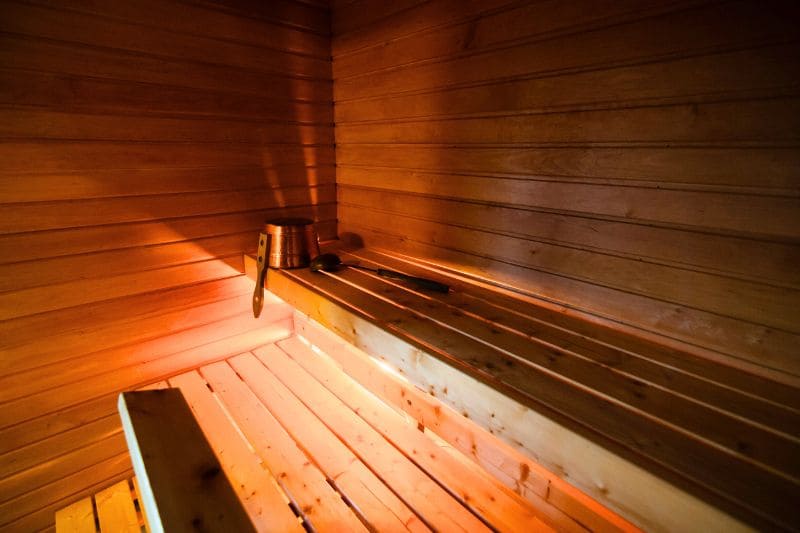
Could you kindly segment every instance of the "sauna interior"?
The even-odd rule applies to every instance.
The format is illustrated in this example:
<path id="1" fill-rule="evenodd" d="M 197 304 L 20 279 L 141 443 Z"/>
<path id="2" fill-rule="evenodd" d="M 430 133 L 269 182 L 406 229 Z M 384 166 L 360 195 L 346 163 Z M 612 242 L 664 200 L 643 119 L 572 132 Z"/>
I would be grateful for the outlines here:
<path id="1" fill-rule="evenodd" d="M 82 501 L 96 514 L 110 486 L 135 494 L 131 459 L 116 405 L 121 391 L 177 386 L 223 397 L 214 379 L 241 380 L 249 366 L 273 380 L 251 384 L 296 402 L 317 368 L 335 367 L 398 424 L 398 431 L 426 437 L 466 471 L 485 467 L 493 491 L 546 511 L 528 527 L 498 527 L 473 510 L 491 503 L 460 501 L 481 527 L 511 530 L 650 531 L 800 530 L 800 464 L 800 7 L 789 0 L 129 0 L 1 0 L 0 10 L 0 531 L 56 530 L 56 512 Z M 269 271 L 264 312 L 253 318 L 254 258 L 263 221 L 280 217 L 310 217 L 324 247 L 353 262 L 446 281 L 453 290 L 444 296 L 352 269 L 323 275 L 305 270 Z M 319 393 L 296 430 L 333 425 L 325 410 L 352 400 L 332 387 Z M 343 449 L 398 496 L 419 529 L 440 529 L 349 442 Z M 494 464 L 463 443 L 464 430 L 501 455 Z M 413 409 L 447 410 L 449 427 L 431 425 Z M 207 429 L 210 418 L 190 402 L 212 448 L 222 436 Z M 445 486 L 445 471 L 439 479 L 420 466 L 425 483 Z M 389 446 L 406 462 L 405 436 Z M 313 439 L 297 447 L 315 464 Z M 355 525 L 386 531 L 358 515 Z M 392 386 L 404 399 L 380 399 Z"/>

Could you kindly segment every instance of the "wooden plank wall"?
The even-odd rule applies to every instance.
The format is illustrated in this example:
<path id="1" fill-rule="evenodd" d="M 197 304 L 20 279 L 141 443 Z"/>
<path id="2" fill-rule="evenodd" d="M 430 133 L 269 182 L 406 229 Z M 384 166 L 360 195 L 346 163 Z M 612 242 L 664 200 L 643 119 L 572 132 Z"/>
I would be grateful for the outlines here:
<path id="1" fill-rule="evenodd" d="M 795 384 L 800 373 L 800 360 L 796 356 L 800 330 L 800 82 L 799 7 L 792 1 L 580 0 L 576 1 L 438 0 L 431 2 L 358 0 L 336 3 L 333 15 L 333 62 L 340 234 L 356 233 L 369 244 L 401 250 L 615 322 L 643 336 L 655 335 L 713 358 Z"/>
<path id="2" fill-rule="evenodd" d="M 253 284 L 242 276 L 242 252 L 255 252 L 258 228 L 265 217 L 287 214 L 315 217 L 323 238 L 336 236 L 329 18 L 327 3 L 278 0 L 262 3 L 161 0 L 98 2 L 87 0 L 23 0 L 0 2 L 0 353 L 0 530 L 33 531 L 52 526 L 54 510 L 130 474 L 130 465 L 115 408 L 115 393 L 281 338 L 291 333 L 290 309 L 274 300 L 267 302 L 263 320 L 254 321 L 249 301 Z"/>

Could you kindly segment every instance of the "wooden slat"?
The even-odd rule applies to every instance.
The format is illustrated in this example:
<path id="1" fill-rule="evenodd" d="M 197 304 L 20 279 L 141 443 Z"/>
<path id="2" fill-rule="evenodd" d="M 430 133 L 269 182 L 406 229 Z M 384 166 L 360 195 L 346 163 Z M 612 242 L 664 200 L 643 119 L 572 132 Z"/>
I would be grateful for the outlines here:
<path id="1" fill-rule="evenodd" d="M 510 48 L 498 48 L 447 57 L 380 72 L 370 72 L 370 64 L 362 64 L 361 75 L 337 81 L 334 91 L 336 101 L 451 85 L 473 83 L 499 78 L 550 74 L 573 69 L 589 69 L 631 62 L 646 62 L 710 50 L 737 48 L 792 39 L 794 21 L 791 16 L 783 17 L 780 10 L 763 9 L 757 2 L 744 1 L 732 3 L 723 10 L 717 5 L 703 5 L 695 9 L 678 10 L 655 17 L 636 20 L 599 29 L 520 43 Z M 755 23 L 744 28 L 745 22 Z M 373 41 L 379 41 L 380 37 L 373 37 Z"/>
<path id="2" fill-rule="evenodd" d="M 420 345 L 419 340 L 400 336 L 390 327 L 375 324 L 372 318 L 356 312 L 347 301 L 332 299 L 330 294 L 324 297 L 304 284 L 289 280 L 284 272 L 270 278 L 269 287 L 295 306 L 358 347 L 398 368 L 414 383 L 491 431 L 513 447 L 538 460 L 547 459 L 544 466 L 578 484 L 584 491 L 639 523 L 673 524 L 677 530 L 702 523 L 714 528 L 724 523 L 729 530 L 740 530 L 745 526 L 726 514 L 612 453 L 498 391 L 440 360 L 430 344 Z M 683 509 L 681 513 L 670 512 L 674 508 Z M 648 498 L 653 495 L 659 495 L 655 501 Z"/>
<path id="3" fill-rule="evenodd" d="M 762 477 L 763 486 L 771 486 L 773 491 L 795 491 L 794 483 L 748 461 L 733 450 L 721 453 L 713 447 L 697 443 L 692 436 L 641 414 L 622 403 L 577 387 L 569 396 L 563 393 L 565 382 L 557 376 L 528 366 L 470 338 L 459 336 L 453 331 L 442 331 L 441 325 L 398 309 L 326 276 L 321 280 L 319 275 L 292 272 L 291 277 L 299 282 L 316 286 L 329 298 L 365 317 L 380 317 L 381 326 L 396 335 L 402 336 L 419 348 L 430 350 L 461 369 L 480 379 L 487 380 L 495 387 L 503 382 L 502 391 L 515 397 L 533 407 L 532 398 L 536 398 L 536 409 L 579 432 L 584 431 L 581 424 L 590 423 L 595 440 L 598 432 L 614 440 L 603 443 L 633 460 L 642 452 L 656 463 L 645 463 L 650 468 L 662 468 L 661 476 L 690 476 L 692 486 L 706 497 L 713 497 L 721 503 L 735 494 L 748 494 L 748 500 L 761 507 L 772 507 L 771 518 L 782 514 L 786 521 L 792 512 L 773 499 L 753 493 L 749 485 L 742 482 L 745 470 L 747 478 Z M 562 417 L 569 412 L 583 421 L 577 425 Z M 628 443 L 624 452 L 615 446 L 624 441 Z M 719 484 L 722 477 L 727 478 L 724 492 Z M 591 400 L 580 400 L 584 394 L 591 394 Z M 301 308 L 305 306 L 290 298 L 293 304 Z M 702 455 L 702 461 L 687 460 Z M 589 416 L 587 409 L 598 410 Z M 546 400 L 549 406 L 540 404 Z M 635 449 L 635 455 L 629 455 Z"/>
<path id="4" fill-rule="evenodd" d="M 0 31 L 51 40 L 142 53 L 153 56 L 234 67 L 257 71 L 314 78 L 325 78 L 328 65 L 325 60 L 274 50 L 270 54 L 261 49 L 239 43 L 186 34 L 176 39 L 174 30 L 163 30 L 152 27 L 143 32 L 140 25 L 117 20 L 85 15 L 71 11 L 8 3 L 4 8 L 4 16 L 0 22 Z"/>
<path id="5" fill-rule="evenodd" d="M 715 314 L 797 334 L 800 329 L 793 312 L 800 304 L 800 287 L 777 287 L 764 283 L 732 279 L 712 273 L 703 273 L 690 269 L 664 265 L 651 261 L 565 246 L 544 241 L 522 238 L 515 234 L 507 235 L 469 228 L 464 228 L 438 222 L 412 219 L 395 212 L 392 216 L 360 208 L 360 222 L 364 227 L 379 229 L 397 237 L 402 237 L 405 231 L 412 231 L 423 241 L 447 242 L 452 249 L 480 256 L 494 244 L 499 251 L 492 257 L 493 261 L 513 264 L 533 270 L 553 274 L 603 287 L 620 290 L 693 309 L 702 309 Z M 353 208 L 347 205 L 343 211 L 353 216 Z M 750 305 L 742 306 L 740 301 L 747 301 Z"/>
<path id="6" fill-rule="evenodd" d="M 27 520 L 27 515 L 32 515 L 52 502 L 58 502 L 71 497 L 80 491 L 79 487 L 93 487 L 97 490 L 131 476 L 131 465 L 129 456 L 127 452 L 114 457 L 96 462 L 90 467 L 81 471 L 59 479 L 53 479 L 50 483 L 0 504 L 0 527 L 11 530 L 35 530 L 35 523 L 39 524 L 39 529 L 53 523 L 56 508 L 66 505 L 66 501 L 61 505 L 50 509 L 46 516 L 41 516 L 26 528 L 21 527 Z"/>
<path id="7" fill-rule="evenodd" d="M 138 509 L 144 523 L 144 527 L 145 533 L 151 533 L 152 531 L 149 521 L 145 512 L 144 511 L 144 506 L 143 502 L 142 495 L 137 478 L 135 476 L 131 479 L 133 484 L 137 502 L 138 502 Z M 168 383 L 162 381 L 157 388 L 168 388 Z"/>
<path id="8" fill-rule="evenodd" d="M 560 531 L 574 528 L 573 519 L 594 531 L 629 531 L 635 527 L 514 449 L 510 447 L 440 401 L 379 366 L 376 359 L 370 357 L 297 311 L 295 315 L 296 333 L 318 347 L 345 372 L 384 401 L 390 403 L 410 415 L 427 429 L 431 430 L 525 498 Z"/>
<path id="9" fill-rule="evenodd" d="M 368 316 L 379 317 L 383 326 L 401 335 L 409 335 L 424 345 L 436 347 L 440 355 L 462 370 L 489 381 L 509 394 L 522 393 L 529 401 L 544 402 L 557 413 L 589 425 L 596 431 L 624 442 L 638 453 L 643 453 L 680 472 L 693 472 L 692 477 L 702 484 L 715 484 L 719 477 L 728 475 L 732 464 L 754 476 L 762 477 L 766 485 L 792 491 L 795 484 L 744 460 L 734 442 L 729 452 L 721 456 L 712 448 L 698 447 L 688 433 L 675 433 L 667 426 L 639 416 L 634 397 L 621 401 L 610 396 L 592 395 L 591 399 L 579 400 L 584 393 L 578 388 L 568 397 L 562 393 L 564 386 L 575 386 L 564 380 L 568 373 L 569 357 L 552 350 L 548 360 L 560 370 L 554 371 L 547 364 L 530 366 L 521 358 L 509 357 L 508 346 L 502 347 L 504 335 L 496 335 L 495 343 L 479 342 L 471 329 L 442 329 L 442 323 L 433 316 L 408 311 L 397 299 L 382 301 L 373 296 L 378 293 L 392 295 L 392 290 L 360 288 L 361 284 L 350 286 L 329 275 L 319 280 L 312 278 L 313 274 L 292 273 L 292 277 L 317 285 L 331 297 L 345 301 Z M 734 474 L 728 483 L 741 483 L 733 494 L 742 494 L 748 487 Z M 705 458 L 701 465 L 686 461 L 686 457 L 701 455 Z M 643 392 L 641 401 L 650 401 L 650 393 L 642 382 Z M 356 273 L 339 273 L 339 279 L 353 279 Z M 614 427 L 628 419 L 623 432 L 622 426 Z M 402 302 L 414 306 L 407 296 Z M 599 411 L 590 415 L 586 409 Z"/>
<path id="10" fill-rule="evenodd" d="M 255 394 L 297 442 L 302 442 L 304 451 L 311 456 L 324 473 L 348 499 L 371 526 L 380 531 L 431 531 L 420 518 L 371 471 L 350 449 L 333 435 L 330 429 L 306 407 L 270 372 L 250 353 L 230 359 L 230 364 Z"/>
<path id="11" fill-rule="evenodd" d="M 188 337 L 194 337 L 194 343 L 190 340 L 174 344 L 169 337 L 162 340 L 163 349 L 155 354 L 156 358 L 137 361 L 130 365 L 106 372 L 88 376 L 80 381 L 68 383 L 19 399 L 4 403 L 4 410 L 0 412 L 0 428 L 5 428 L 26 420 L 30 409 L 40 414 L 52 413 L 69 406 L 74 405 L 117 391 L 125 390 L 176 374 L 183 369 L 196 367 L 201 364 L 222 359 L 236 351 L 245 351 L 258 345 L 288 337 L 291 332 L 291 319 L 281 320 L 266 326 L 257 322 L 249 323 L 245 320 L 252 314 L 248 312 L 234 317 L 225 322 L 201 329 Z"/>
<path id="12" fill-rule="evenodd" d="M 608 183 L 619 185 L 640 181 L 662 184 L 707 185 L 746 187 L 742 192 L 767 188 L 790 190 L 797 196 L 796 168 L 800 157 L 795 149 L 771 147 L 702 148 L 668 147 L 638 147 L 634 149 L 615 146 L 566 147 L 523 147 L 415 145 L 394 144 L 390 145 L 360 144 L 336 146 L 337 165 L 345 166 L 392 167 L 399 169 L 424 170 L 441 175 L 469 176 L 480 175 L 514 178 L 549 178 L 545 181 L 560 181 L 565 178 L 594 185 Z M 497 193 L 509 192 L 514 183 L 506 181 Z M 337 179 L 341 181 L 348 175 L 337 172 Z M 401 172 L 389 175 L 409 175 Z M 431 186 L 436 187 L 436 179 Z"/>
<path id="13" fill-rule="evenodd" d="M 268 524 L 258 511 L 273 513 L 274 524 L 281 524 L 288 531 L 294 520 L 294 516 L 283 503 L 281 496 L 270 484 L 250 481 L 244 482 L 233 475 L 230 467 L 224 468 L 230 480 L 226 478 L 214 453 L 193 416 L 187 401 L 191 401 L 194 410 L 203 409 L 203 401 L 193 394 L 188 380 L 184 385 L 191 400 L 186 400 L 178 389 L 122 393 L 118 405 L 136 473 L 143 489 L 144 507 L 150 522 L 157 530 L 186 530 L 199 527 L 224 530 L 248 531 L 263 530 Z M 253 506 L 254 498 L 240 501 L 232 485 L 238 486 L 240 482 L 250 490 L 259 490 L 263 508 Z M 221 424 L 218 428 L 223 434 L 233 429 Z M 138 521 L 133 511 L 136 532 L 140 531 Z M 213 410 L 209 415 L 208 424 L 214 424 Z M 167 422 L 175 431 L 163 431 Z M 126 495 L 130 500 L 130 488 L 125 482 Z M 209 392 L 210 408 L 216 407 Z M 252 513 L 253 521 L 249 518 L 245 508 Z M 132 502 L 129 510 L 134 511 Z"/>
<path id="14" fill-rule="evenodd" d="M 32 110 L 12 110 L 0 108 L 0 138 L 19 139 L 56 140 L 60 139 L 112 141 L 116 140 L 142 142 L 235 142 L 266 146 L 282 143 L 288 137 L 303 139 L 299 146 L 329 143 L 333 141 L 332 119 L 329 109 L 315 113 L 303 113 L 298 110 L 294 120 L 301 123 L 270 122 L 258 123 L 208 118 L 189 118 L 136 117 L 101 114 L 86 114 Z"/>
<path id="15" fill-rule="evenodd" d="M 456 530 L 484 530 L 485 526 L 397 450 L 393 447 L 352 411 L 347 410 L 335 396 L 317 384 L 274 346 L 268 346 L 255 352 L 263 364 L 285 384 L 307 407 L 311 408 L 339 438 L 344 440 L 358 456 L 388 484 L 406 499 L 411 507 L 434 529 L 449 528 Z"/>
<path id="16" fill-rule="evenodd" d="M 0 479 L 0 501 L 5 501 L 17 495 L 24 494 L 45 485 L 52 479 L 61 479 L 80 471 L 86 469 L 99 462 L 126 453 L 124 436 L 118 431 L 108 437 L 92 442 L 85 442 L 78 448 L 62 453 L 57 450 L 47 450 L 56 456 L 44 462 L 35 465 L 7 477 Z"/>
<path id="17" fill-rule="evenodd" d="M 567 5 L 557 2 L 511 2 L 507 0 L 487 2 L 440 2 L 405 11 L 373 24 L 359 24 L 358 31 L 336 36 L 334 43 L 334 53 L 337 58 L 334 74 L 336 78 L 362 73 L 365 65 L 379 69 L 451 55 L 456 55 L 466 48 L 475 51 L 528 39 L 535 39 L 615 24 L 631 18 L 639 18 L 675 8 L 675 2 L 653 1 L 638 1 L 571 2 Z M 335 20 L 346 16 L 334 10 Z M 353 25 L 356 21 L 349 17 L 346 23 Z"/>
<path id="18" fill-rule="evenodd" d="M 356 271 L 341 274 L 342 278 L 363 290 L 389 299 L 414 315 L 408 319 L 427 318 L 452 331 L 455 338 L 460 332 L 513 356 L 515 361 L 524 361 L 571 381 L 571 385 L 587 387 L 668 424 L 672 424 L 704 439 L 712 441 L 757 463 L 762 467 L 771 467 L 796 480 L 800 472 L 796 458 L 800 453 L 800 443 L 796 437 L 800 432 L 800 419 L 795 412 L 785 411 L 784 423 L 775 430 L 764 430 L 759 419 L 741 422 L 741 414 L 731 405 L 709 406 L 697 400 L 673 393 L 634 376 L 622 374 L 616 368 L 609 368 L 608 363 L 591 361 L 580 350 L 559 348 L 541 340 L 527 331 L 501 330 L 477 317 L 464 314 L 459 308 L 389 286 L 385 282 Z M 387 309 L 387 319 L 401 317 Z M 510 366 L 514 364 L 510 360 L 504 364 Z"/>
<path id="19" fill-rule="evenodd" d="M 0 66 L 16 69 L 29 69 L 41 71 L 144 83 L 151 83 L 216 91 L 222 91 L 263 96 L 263 86 L 274 87 L 273 94 L 284 100 L 292 99 L 322 101 L 331 89 L 330 81 L 310 79 L 302 83 L 292 83 L 293 79 L 283 74 L 248 70 L 226 65 L 204 64 L 200 69 L 196 63 L 150 55 L 68 43 L 27 38 L 6 33 L 0 39 Z M 124 56 L 126 63 L 114 62 Z M 291 90 L 296 84 L 297 90 Z"/>
<path id="20" fill-rule="evenodd" d="M 329 45 L 326 38 L 309 32 L 301 31 L 283 24 L 276 24 L 246 16 L 236 16 L 219 11 L 210 10 L 199 5 L 153 0 L 139 0 L 135 3 L 127 3 L 123 5 L 107 4 L 100 5 L 84 0 L 37 0 L 38 4 L 135 22 L 147 27 L 166 29 L 179 34 L 207 36 L 218 40 L 237 41 L 274 50 L 283 50 L 301 53 L 324 58 L 328 53 Z"/>
<path id="21" fill-rule="evenodd" d="M 336 197 L 333 185 L 323 185 L 313 188 L 298 186 L 277 190 L 232 191 L 189 194 L 178 200 L 168 195 L 153 197 L 131 197 L 108 199 L 84 200 L 76 203 L 81 208 L 77 212 L 75 203 L 59 202 L 51 204 L 13 204 L 4 208 L 7 215 L 0 225 L 0 233 L 16 233 L 25 231 L 61 229 L 96 225 L 106 223 L 136 222 L 175 217 L 230 213 L 247 200 L 253 207 L 266 209 L 283 208 L 295 205 L 308 206 L 317 203 L 332 203 Z M 27 224 L 12 218 L 18 216 L 29 217 Z"/>
<path id="22" fill-rule="evenodd" d="M 22 351 L 24 346 L 30 346 L 32 353 L 49 353 L 47 349 L 53 349 L 48 340 L 40 337 L 41 330 L 49 324 L 52 337 L 58 337 L 58 343 L 75 342 L 77 336 L 89 331 L 93 332 L 107 328 L 113 328 L 116 323 L 131 323 L 179 310 L 186 310 L 250 292 L 251 286 L 249 281 L 240 276 L 180 288 L 135 295 L 125 298 L 98 303 L 80 313 L 76 313 L 75 309 L 66 309 L 43 314 L 17 318 L 0 324 L 3 341 L 2 348 L 12 348 Z M 131 316 L 130 311 L 131 307 L 136 307 L 138 311 L 137 316 Z"/>
<path id="23" fill-rule="evenodd" d="M 0 457 L 0 479 L 36 466 L 43 458 L 55 451 L 65 454 L 81 448 L 94 438 L 101 440 L 118 433 L 121 429 L 117 418 L 113 413 L 93 420 L 86 420 L 75 427 L 59 432 L 62 428 L 52 427 L 53 434 L 43 439 L 37 433 L 32 435 L 34 442 L 3 453 Z M 66 419 L 70 419 L 70 413 L 65 412 L 61 415 Z M 12 446 L 17 443 L 10 442 Z"/>
<path id="24" fill-rule="evenodd" d="M 543 78 L 490 80 L 477 86 L 455 87 L 429 92 L 390 95 L 383 97 L 340 102 L 335 109 L 337 124 L 361 120 L 382 121 L 401 118 L 506 113 L 513 111 L 533 111 L 579 109 L 609 106 L 609 102 L 628 102 L 667 103 L 675 100 L 700 102 L 732 97 L 797 93 L 797 81 L 785 67 L 786 62 L 798 61 L 799 46 L 780 44 L 756 49 L 682 58 L 648 64 L 562 74 Z M 569 85 L 570 91 L 561 90 Z"/>
<path id="25" fill-rule="evenodd" d="M 666 303 L 646 297 L 560 276 L 555 272 L 534 271 L 523 266 L 496 261 L 483 255 L 476 255 L 425 243 L 411 241 L 406 238 L 384 233 L 378 229 L 344 223 L 341 228 L 344 233 L 357 233 L 368 245 L 403 253 L 413 257 L 428 257 L 433 263 L 480 281 L 490 280 L 493 284 L 537 301 L 549 302 L 553 307 L 573 310 L 592 321 L 616 324 L 637 336 L 645 336 L 659 343 L 674 346 L 674 355 L 679 358 L 682 351 L 701 352 L 704 357 L 785 383 L 797 383 L 795 359 L 791 356 L 798 341 L 796 334 L 691 308 Z M 797 404 L 797 392 L 791 392 L 788 402 Z"/>
<path id="26" fill-rule="evenodd" d="M 531 181 L 518 183 L 490 178 L 443 176 L 439 185 L 433 190 L 423 184 L 425 179 L 413 178 L 407 173 L 402 173 L 395 193 L 379 188 L 362 190 L 369 186 L 354 172 L 353 187 L 343 187 L 341 203 L 360 206 L 378 205 L 391 210 L 392 201 L 410 204 L 407 216 L 424 213 L 426 218 L 447 216 L 437 214 L 448 202 L 465 204 L 462 225 L 497 230 L 496 225 L 514 222 L 522 217 L 533 218 L 532 214 L 523 210 L 532 209 L 572 216 L 586 217 L 696 231 L 711 224 L 715 229 L 712 234 L 737 234 L 747 238 L 752 235 L 771 236 L 769 240 L 790 241 L 798 236 L 794 229 L 781 224 L 781 221 L 793 221 L 799 200 L 792 197 L 775 198 L 771 196 L 751 197 L 723 190 L 685 191 L 675 187 L 656 188 L 649 184 L 638 186 L 631 184 L 586 184 L 552 181 Z M 463 182 L 464 192 L 454 195 L 449 200 L 418 197 L 419 193 L 431 195 L 442 192 L 457 181 Z M 507 222 L 483 225 L 472 215 L 477 211 L 488 212 L 494 216 L 507 218 Z M 478 187 L 486 188 L 501 187 L 496 192 L 475 193 Z M 655 204 L 652 210 L 637 212 L 636 206 Z M 490 202 L 507 206 L 506 211 L 485 205 Z M 647 254 L 646 244 L 638 243 L 642 256 Z M 379 202 L 364 202 L 364 196 L 370 195 Z M 753 218 L 761 219 L 748 227 L 747 222 Z M 393 200 L 380 197 L 391 198 L 392 194 L 401 194 Z M 413 194 L 401 195 L 402 188 Z M 439 176 L 428 176 L 427 180 L 435 179 Z M 515 233 L 524 235 L 524 228 Z M 570 201 L 558 200 L 568 196 Z M 388 177 L 398 173 L 389 172 Z M 681 206 L 671 209 L 667 206 Z"/>
<path id="27" fill-rule="evenodd" d="M 0 138 L 0 300 L 0 315 L 1 387 L 0 455 L 7 461 L 0 470 L 3 503 L 22 501 L 6 522 L 11 529 L 38 531 L 53 526 L 54 511 L 85 495 L 87 487 L 116 482 L 121 470 L 93 469 L 112 454 L 120 436 L 112 418 L 114 393 L 153 382 L 285 336 L 292 330 L 288 308 L 272 304 L 260 323 L 247 316 L 252 288 L 241 276 L 241 253 L 252 248 L 265 217 L 294 216 L 313 217 L 324 240 L 336 235 L 329 10 L 289 0 L 279 0 L 266 9 L 256 5 L 222 6 L 215 3 L 138 0 L 117 5 L 81 0 L 9 1 L 0 6 Z"/>
<path id="28" fill-rule="evenodd" d="M 139 533 L 140 529 L 128 481 L 124 480 L 109 487 L 97 493 L 94 498 L 97 506 L 97 511 L 101 532 L 118 532 Z"/>
<path id="29" fill-rule="evenodd" d="M 349 531 L 367 531 L 354 513 L 331 487 L 317 468 L 301 451 L 302 443 L 295 443 L 273 416 L 244 384 L 227 363 L 221 362 L 202 367 L 200 371 L 231 414 L 250 443 L 302 514 L 304 520 L 316 530 L 326 530 L 344 527 Z"/>
<path id="30" fill-rule="evenodd" d="M 797 141 L 799 101 L 795 98 L 728 103 L 690 104 L 616 110 L 581 111 L 525 116 L 503 116 L 484 118 L 465 118 L 418 121 L 396 121 L 384 123 L 349 124 L 337 126 L 336 141 L 340 144 L 373 143 L 494 144 L 543 144 L 624 143 L 634 138 L 636 144 L 703 143 L 712 137 L 719 144 L 754 141 L 765 144 Z M 737 128 L 727 128 L 731 115 L 735 112 L 737 117 Z M 764 122 L 763 116 L 775 117 L 769 125 Z"/>
<path id="31" fill-rule="evenodd" d="M 325 359 L 315 356 L 313 352 L 295 337 L 277 344 L 297 363 L 379 433 L 468 507 L 498 530 L 515 531 L 528 527 L 544 531 L 549 529 L 537 514 L 517 497 L 475 465 L 462 458 L 442 452 L 436 444 L 415 428 L 408 425 L 400 415 L 381 402 L 376 402 L 357 382 L 348 379 Z M 279 359 L 272 357 L 271 361 L 280 364 Z M 581 531 L 580 527 L 574 527 L 573 531 Z"/>
<path id="32" fill-rule="evenodd" d="M 470 283 L 457 280 L 448 280 L 456 290 L 447 296 L 429 293 L 427 297 L 454 307 L 468 315 L 478 318 L 509 331 L 524 332 L 550 344 L 578 352 L 599 362 L 612 363 L 614 368 L 636 376 L 722 409 L 730 409 L 747 419 L 767 424 L 778 430 L 797 427 L 798 420 L 793 414 L 800 408 L 793 388 L 726 367 L 705 359 L 672 352 L 663 346 L 621 333 L 609 327 L 589 323 L 560 311 L 553 310 Z M 429 270 L 389 255 L 368 250 L 359 250 L 343 256 L 374 262 L 384 267 L 422 277 L 432 275 Z"/>
<path id="33" fill-rule="evenodd" d="M 430 196 L 436 192 L 429 187 L 425 196 L 405 193 L 421 193 L 426 189 L 422 179 L 412 184 L 400 177 L 392 182 L 392 191 L 340 185 L 338 192 L 341 208 L 370 205 L 380 206 L 380 211 L 456 224 L 463 221 L 474 227 L 481 227 L 497 232 L 522 236 L 542 242 L 567 245 L 584 250 L 603 252 L 712 273 L 724 272 L 740 279 L 765 282 L 792 287 L 800 286 L 800 273 L 785 266 L 800 260 L 800 251 L 789 243 L 760 241 L 736 236 L 713 234 L 656 225 L 654 219 L 657 215 L 655 210 L 648 211 L 649 224 L 633 224 L 583 212 L 552 212 L 538 201 L 526 206 L 525 196 L 507 196 L 499 191 L 513 180 L 497 180 L 493 178 L 470 178 L 461 176 L 459 198 L 447 200 Z M 443 189 L 456 180 L 455 176 L 431 176 Z M 582 194 L 579 187 L 565 186 L 564 194 Z M 625 196 L 631 188 L 610 187 Z M 538 188 L 536 183 L 529 183 L 524 195 Z M 693 203 L 701 209 L 700 195 L 696 195 Z M 618 200 L 618 195 L 610 194 L 606 197 L 611 202 Z M 680 202 L 692 202 L 692 195 L 686 195 Z M 687 208 L 686 221 L 695 217 Z M 487 207 L 484 202 L 506 203 Z M 492 217 L 481 217 L 487 210 L 491 210 Z M 728 194 L 719 194 L 718 198 L 726 198 Z M 743 202 L 738 209 L 747 210 Z M 754 228 L 741 225 L 748 231 Z"/>
<path id="34" fill-rule="evenodd" d="M 96 531 L 94 510 L 91 497 L 84 498 L 56 512 L 55 519 L 56 530 L 60 533 L 66 533 L 70 532 L 77 533 L 95 533 Z"/>
<path id="35" fill-rule="evenodd" d="M 320 141 L 328 134 L 325 127 L 302 127 L 296 124 L 280 124 L 273 121 L 306 122 L 325 117 L 330 122 L 330 106 L 323 101 L 313 100 L 292 101 L 291 105 L 263 94 L 239 94 L 221 89 L 214 90 L 108 79 L 85 78 L 80 75 L 20 70 L 0 66 L 0 103 L 44 109 L 98 114 L 111 113 L 127 115 L 232 119 L 250 122 L 271 121 L 276 128 L 305 133 L 301 138 L 306 143 Z M 309 97 L 324 98 L 324 92 L 320 90 Z"/>

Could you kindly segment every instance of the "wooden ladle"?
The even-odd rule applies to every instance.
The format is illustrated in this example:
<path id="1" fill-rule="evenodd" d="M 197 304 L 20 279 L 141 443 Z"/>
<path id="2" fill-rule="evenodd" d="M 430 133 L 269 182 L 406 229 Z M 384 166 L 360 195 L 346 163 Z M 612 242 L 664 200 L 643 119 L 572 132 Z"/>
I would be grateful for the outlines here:
<path id="1" fill-rule="evenodd" d="M 313 272 L 333 272 L 345 267 L 354 268 L 375 273 L 379 276 L 384 278 L 409 282 L 414 284 L 421 288 L 442 293 L 448 293 L 450 289 L 448 285 L 429 279 L 407 275 L 396 271 L 385 269 L 376 269 L 349 263 L 343 263 L 341 259 L 338 255 L 331 253 L 326 253 L 320 255 L 311 261 L 309 269 Z"/>

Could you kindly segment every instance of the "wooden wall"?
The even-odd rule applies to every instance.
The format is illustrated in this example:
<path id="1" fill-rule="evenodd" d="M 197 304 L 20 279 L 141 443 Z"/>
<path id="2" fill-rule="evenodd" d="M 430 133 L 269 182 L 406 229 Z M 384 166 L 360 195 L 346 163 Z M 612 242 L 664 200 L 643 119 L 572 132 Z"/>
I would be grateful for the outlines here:
<path id="1" fill-rule="evenodd" d="M 0 530 L 31 531 L 52 526 L 54 510 L 131 472 L 115 408 L 116 393 L 261 344 L 290 332 L 289 309 L 270 301 L 260 321 L 253 320 L 250 302 L 253 284 L 243 277 L 242 251 L 255 251 L 257 231 L 264 218 L 284 214 L 314 216 L 324 237 L 336 236 L 329 18 L 327 5 L 287 0 L 262 2 L 34 0 L 0 3 L 0 364 Z"/>
<path id="2" fill-rule="evenodd" d="M 789 382 L 798 384 L 800 328 L 800 79 L 800 9 L 791 1 L 546 0 L 542 1 L 480 0 L 397 1 L 360 0 L 335 3 L 333 61 L 340 233 L 357 233 L 369 244 L 395 248 L 615 322 L 645 336 L 657 334 L 667 342 L 688 343 L 700 354 Z"/>

